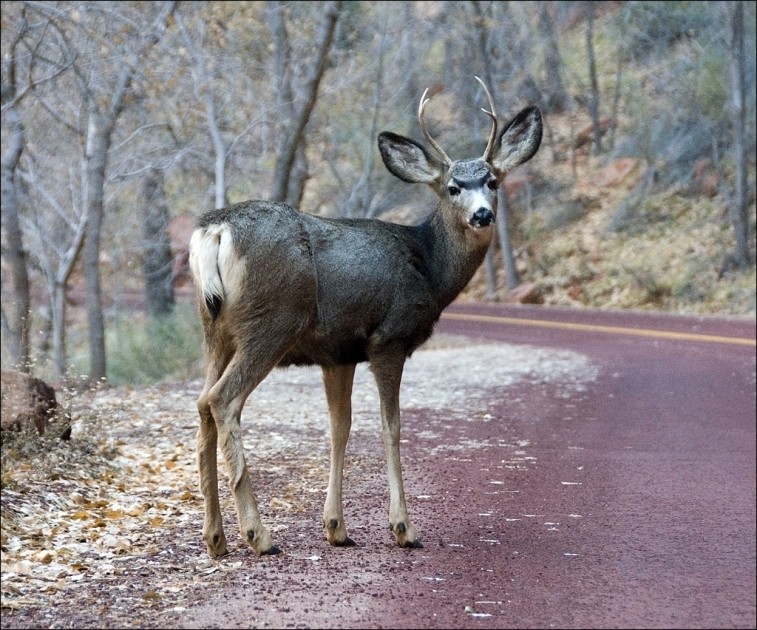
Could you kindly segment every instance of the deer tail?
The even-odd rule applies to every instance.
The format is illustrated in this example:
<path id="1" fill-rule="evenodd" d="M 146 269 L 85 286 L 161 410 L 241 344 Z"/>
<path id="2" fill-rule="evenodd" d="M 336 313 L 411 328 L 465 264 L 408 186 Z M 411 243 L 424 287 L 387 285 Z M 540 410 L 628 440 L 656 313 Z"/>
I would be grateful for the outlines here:
<path id="1" fill-rule="evenodd" d="M 220 313 L 224 302 L 228 301 L 230 289 L 234 292 L 240 279 L 234 269 L 240 269 L 234 250 L 231 232 L 227 224 L 219 224 L 198 228 L 194 231 L 191 238 L 189 247 L 190 257 L 190 266 L 196 285 L 201 293 L 204 305 L 215 322 Z"/>

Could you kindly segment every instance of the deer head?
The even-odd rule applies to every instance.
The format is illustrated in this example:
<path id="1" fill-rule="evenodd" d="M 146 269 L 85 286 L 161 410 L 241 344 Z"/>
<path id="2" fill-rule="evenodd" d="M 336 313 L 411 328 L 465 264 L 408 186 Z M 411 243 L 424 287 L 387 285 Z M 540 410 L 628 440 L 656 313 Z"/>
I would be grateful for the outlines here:
<path id="1" fill-rule="evenodd" d="M 496 219 L 497 203 L 497 189 L 507 172 L 530 159 L 538 150 L 542 136 L 542 124 L 541 115 L 537 107 L 529 107 L 524 109 L 497 134 L 497 119 L 493 100 L 487 86 L 476 76 L 485 91 L 489 102 L 490 110 L 481 109 L 492 121 L 492 127 L 483 156 L 470 159 L 452 160 L 427 131 L 424 119 L 424 111 L 430 100 L 427 96 L 428 90 L 424 91 L 419 104 L 418 117 L 421 129 L 434 154 L 429 153 L 423 146 L 411 139 L 389 132 L 382 132 L 378 137 L 379 148 L 385 164 L 389 171 L 402 180 L 411 183 L 427 183 L 437 193 L 443 211 L 455 210 L 471 230 L 481 230 L 490 227 Z"/>

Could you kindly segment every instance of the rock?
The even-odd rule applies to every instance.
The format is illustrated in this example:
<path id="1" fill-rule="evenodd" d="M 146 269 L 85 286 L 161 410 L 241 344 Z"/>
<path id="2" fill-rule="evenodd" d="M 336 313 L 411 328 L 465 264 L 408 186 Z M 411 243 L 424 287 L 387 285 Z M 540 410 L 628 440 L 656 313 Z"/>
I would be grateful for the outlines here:
<path id="1" fill-rule="evenodd" d="M 600 185 L 603 187 L 616 187 L 624 181 L 630 173 L 634 171 L 638 165 L 638 160 L 630 157 L 616 159 L 609 163 L 603 170 L 600 177 Z"/>
<path id="2" fill-rule="evenodd" d="M 692 195 L 700 195 L 712 198 L 719 193 L 720 177 L 714 168 L 711 160 L 707 158 L 698 160 L 694 164 L 692 180 L 690 190 Z"/>
<path id="3" fill-rule="evenodd" d="M 594 140 L 594 127 L 593 123 L 589 123 L 575 135 L 573 143 L 573 148 L 576 149 L 589 144 Z M 600 135 L 604 135 L 611 126 L 615 120 L 610 117 L 601 117 L 599 121 Z"/>
<path id="4" fill-rule="evenodd" d="M 39 435 L 43 435 L 47 428 L 51 416 L 57 412 L 58 406 L 54 389 L 49 385 L 40 379 L 15 370 L 2 369 L 0 394 L 1 410 L 0 422 L 3 431 L 8 430 L 19 430 L 28 426 L 34 426 Z"/>
<path id="5" fill-rule="evenodd" d="M 505 298 L 505 303 L 536 304 L 542 304 L 544 300 L 541 290 L 537 284 L 525 282 L 521 284 L 517 287 L 509 292 Z"/>

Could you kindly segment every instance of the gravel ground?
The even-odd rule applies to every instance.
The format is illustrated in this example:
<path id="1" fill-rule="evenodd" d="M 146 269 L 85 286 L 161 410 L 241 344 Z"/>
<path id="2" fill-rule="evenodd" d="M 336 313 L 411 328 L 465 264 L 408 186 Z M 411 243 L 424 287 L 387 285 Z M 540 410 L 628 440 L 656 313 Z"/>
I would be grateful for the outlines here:
<path id="1" fill-rule="evenodd" d="M 320 369 L 294 368 L 273 372 L 249 398 L 242 419 L 246 451 L 264 520 L 283 553 L 274 558 L 256 559 L 239 537 L 232 501 L 222 472 L 221 497 L 230 554 L 218 561 L 207 558 L 201 538 L 202 502 L 197 488 L 194 455 L 196 424 L 195 404 L 201 382 L 162 384 L 147 388 L 106 388 L 78 395 L 69 401 L 75 420 L 72 442 L 54 444 L 28 461 L 4 456 L 2 507 L 2 628 L 167 627 L 202 625 L 202 617 L 191 613 L 232 586 L 244 586 L 262 578 L 270 587 L 261 591 L 257 619 L 248 622 L 259 627 L 281 627 L 289 606 L 297 613 L 294 625 L 305 628 L 328 624 L 335 610 L 370 599 L 371 571 L 360 574 L 360 554 L 386 558 L 386 571 L 396 570 L 393 558 L 405 558 L 407 550 L 397 550 L 386 526 L 387 495 L 384 457 L 379 428 L 377 392 L 368 368 L 361 364 L 356 373 L 353 400 L 353 426 L 345 475 L 345 509 L 349 531 L 359 546 L 348 551 L 355 567 L 351 592 L 338 599 L 328 589 L 328 574 L 342 569 L 344 554 L 334 552 L 323 540 L 320 519 L 328 478 L 328 425 Z M 549 388 L 557 397 L 578 393 L 597 376 L 597 368 L 579 353 L 493 343 L 470 346 L 464 338 L 436 336 L 407 362 L 402 390 L 404 465 L 410 512 L 427 547 L 424 531 L 432 531 L 443 480 L 414 479 L 415 465 L 407 456 L 459 460 L 474 457 L 476 450 L 496 446 L 510 452 L 513 466 L 529 469 L 528 443 L 521 443 L 506 419 L 492 414 L 487 402 L 495 391 L 500 399 L 520 385 Z M 489 439 L 470 440 L 462 429 L 456 442 L 438 442 L 439 433 L 450 425 L 497 423 Z M 312 599 L 313 588 L 322 594 L 320 605 Z"/>

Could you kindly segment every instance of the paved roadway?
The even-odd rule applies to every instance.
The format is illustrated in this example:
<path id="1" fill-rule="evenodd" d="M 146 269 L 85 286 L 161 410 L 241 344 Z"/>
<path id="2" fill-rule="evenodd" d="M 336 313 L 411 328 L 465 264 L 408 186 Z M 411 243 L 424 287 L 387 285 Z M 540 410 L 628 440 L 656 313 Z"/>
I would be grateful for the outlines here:
<path id="1" fill-rule="evenodd" d="M 409 506 L 421 528 L 424 550 L 401 550 L 368 541 L 353 549 L 324 551 L 320 562 L 258 559 L 254 584 L 190 613 L 181 622 L 185 627 L 482 628 L 755 628 L 755 323 L 753 319 L 720 319 L 562 309 L 457 304 L 445 313 L 436 330 L 477 338 L 575 351 L 589 357 L 600 373 L 585 392 L 567 397 L 557 389 L 524 385 L 505 400 L 491 402 L 492 416 L 505 418 L 516 428 L 531 464 L 509 467 L 500 448 L 477 450 L 469 459 L 429 457 L 410 438 L 403 451 L 406 477 L 432 479 L 437 487 L 433 503 Z M 508 490 L 506 512 L 493 509 L 491 479 L 505 475 Z M 381 513 L 385 510 L 384 477 L 379 473 L 369 483 Z M 466 428 L 468 440 L 490 439 L 491 423 L 474 423 Z M 266 614 L 264 602 L 276 602 L 277 610 Z M 422 521 L 426 511 L 434 514 L 432 523 Z M 366 497 L 353 500 L 353 511 Z"/>

